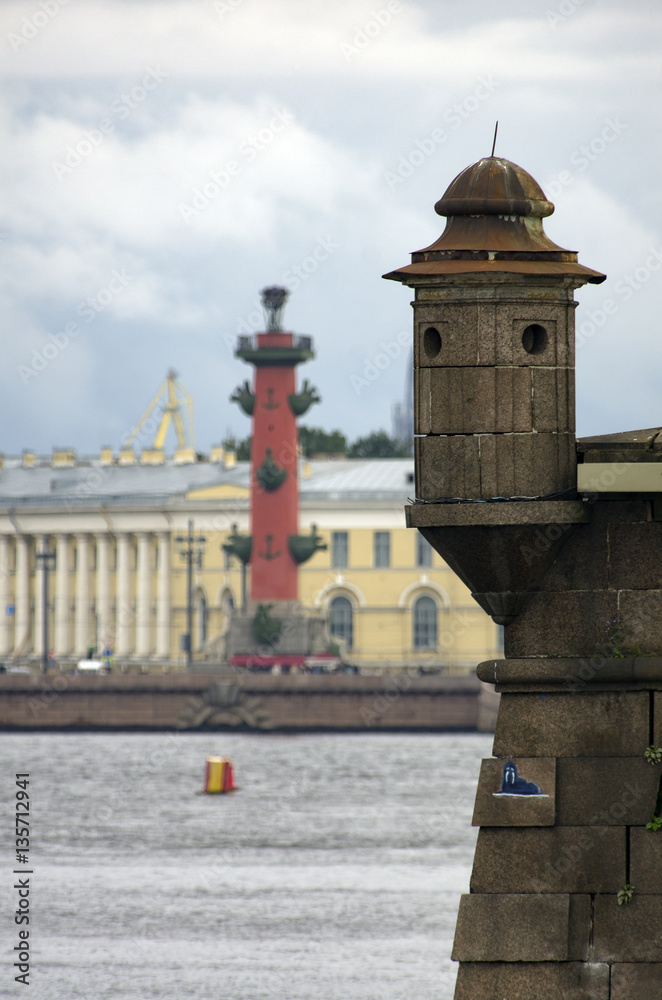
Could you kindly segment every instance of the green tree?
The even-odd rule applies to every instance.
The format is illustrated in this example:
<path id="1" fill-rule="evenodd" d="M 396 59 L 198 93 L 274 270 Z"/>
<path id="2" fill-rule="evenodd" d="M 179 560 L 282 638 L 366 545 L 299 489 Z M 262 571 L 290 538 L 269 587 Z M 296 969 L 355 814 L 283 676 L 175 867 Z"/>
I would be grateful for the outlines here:
<path id="1" fill-rule="evenodd" d="M 303 425 L 299 427 L 299 439 L 301 450 L 304 456 L 308 458 L 317 454 L 325 454 L 344 455 L 347 451 L 347 438 L 338 430 L 327 432 L 319 428 L 313 428 Z"/>
<path id="2" fill-rule="evenodd" d="M 406 457 L 408 452 L 406 445 L 390 437 L 385 431 L 381 430 L 364 437 L 358 438 L 348 449 L 347 456 L 351 458 L 383 458 Z"/>
<path id="3" fill-rule="evenodd" d="M 307 459 L 316 455 L 345 455 L 350 458 L 361 458 L 365 459 L 380 458 L 408 457 L 409 453 L 406 445 L 390 436 L 383 430 L 374 432 L 358 439 L 349 446 L 346 437 L 339 429 L 328 432 L 323 429 L 302 425 L 298 427 L 301 452 Z M 232 438 L 224 439 L 223 444 L 224 448 L 235 450 L 237 461 L 249 461 L 251 437 L 241 440 Z"/>
<path id="4" fill-rule="evenodd" d="M 222 441 L 222 445 L 227 450 L 235 450 L 237 461 L 250 461 L 250 446 L 251 438 L 249 437 L 245 439 L 238 441 L 234 438 L 228 438 Z"/>

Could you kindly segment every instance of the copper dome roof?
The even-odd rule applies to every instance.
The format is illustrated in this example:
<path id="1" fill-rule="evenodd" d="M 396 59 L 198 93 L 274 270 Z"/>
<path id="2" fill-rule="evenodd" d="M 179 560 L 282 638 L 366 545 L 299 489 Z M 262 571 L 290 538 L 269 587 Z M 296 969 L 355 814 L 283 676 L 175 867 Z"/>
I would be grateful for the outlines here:
<path id="1" fill-rule="evenodd" d="M 554 205 L 548 201 L 538 183 L 522 168 L 506 159 L 493 157 L 485 157 L 465 169 L 452 181 L 444 195 L 435 205 L 435 211 L 441 216 L 492 215 L 508 215 L 546 217 L 554 213 Z"/>
<path id="2" fill-rule="evenodd" d="M 435 212 L 447 217 L 446 229 L 435 243 L 412 254 L 412 263 L 383 276 L 407 283 L 411 278 L 459 274 L 478 271 L 541 275 L 571 275 L 577 277 L 577 286 L 586 282 L 597 283 L 605 280 L 605 275 L 579 264 L 576 253 L 556 245 L 544 232 L 542 219 L 552 214 L 554 207 L 535 180 L 522 168 L 506 159 L 487 156 L 466 168 L 452 181 L 442 198 L 435 205 Z"/>

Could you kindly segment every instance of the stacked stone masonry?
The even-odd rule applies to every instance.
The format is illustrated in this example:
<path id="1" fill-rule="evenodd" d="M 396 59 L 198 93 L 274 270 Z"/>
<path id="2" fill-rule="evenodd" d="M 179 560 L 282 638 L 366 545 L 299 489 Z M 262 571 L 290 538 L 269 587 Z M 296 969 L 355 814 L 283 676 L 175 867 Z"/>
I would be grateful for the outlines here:
<path id="1" fill-rule="evenodd" d="M 660 722 L 650 710 L 653 692 L 503 693 L 495 738 L 495 758 L 488 762 L 499 775 L 508 761 L 520 762 L 522 778 L 535 778 L 535 752 L 543 754 L 547 765 L 556 733 L 558 747 L 552 784 L 541 782 L 547 816 L 538 822 L 549 822 L 549 798 L 553 804 L 554 825 L 523 826 L 536 818 L 515 815 L 537 805 L 533 798 L 512 796 L 509 825 L 490 826 L 489 802 L 479 808 L 485 782 L 481 773 L 476 807 L 481 821 L 469 893 L 462 899 L 452 957 L 461 962 L 455 1000 L 540 1000 L 563 997 L 573 1000 L 651 1000 L 662 993 L 662 833 L 645 829 L 655 811 L 662 769 L 645 761 L 643 752 L 651 741 L 650 724 Z M 550 708 L 548 738 L 536 740 L 546 727 L 531 726 L 520 740 L 518 724 L 536 704 L 541 719 Z M 617 894 L 629 884 L 635 889 L 631 902 L 619 906 Z M 617 732 L 626 736 L 615 741 L 609 741 Z M 532 758 L 528 768 L 521 754 Z"/>
<path id="2" fill-rule="evenodd" d="M 628 493 L 614 498 L 587 496 L 577 502 L 432 506 L 415 508 L 409 517 L 461 572 L 479 601 L 491 588 L 510 615 L 505 627 L 505 660 L 480 664 L 478 677 L 494 683 L 501 696 L 492 757 L 481 766 L 474 819 L 479 831 L 469 894 L 461 902 L 452 957 L 460 962 L 455 999 L 466 1000 L 651 1000 L 662 995 L 662 832 L 645 828 L 662 810 L 662 764 L 649 764 L 644 753 L 650 745 L 662 745 L 662 529 L 659 497 Z M 530 794 L 507 794 L 506 771 L 512 768 Z M 633 886 L 632 898 L 619 904 L 619 892 Z M 614 473 L 627 462 L 620 455 Z"/>
<path id="3" fill-rule="evenodd" d="M 518 617 L 505 630 L 508 659 L 481 664 L 478 673 L 483 680 L 494 679 L 501 696 L 492 757 L 481 769 L 474 822 L 480 826 L 469 894 L 462 898 L 452 956 L 461 962 L 455 1000 L 649 1000 L 662 995 L 662 832 L 645 829 L 659 807 L 662 765 L 647 763 L 645 748 L 662 742 L 662 604 L 659 599 L 662 523 L 654 520 L 651 500 L 635 499 L 589 503 L 590 521 L 569 528 L 558 556 Z M 537 784 L 544 796 L 499 796 L 500 779 L 508 762 L 514 763 L 521 778 Z M 635 887 L 631 901 L 619 905 L 618 894 L 627 884 Z"/>
<path id="4" fill-rule="evenodd" d="M 459 282 L 443 289 L 417 288 L 414 306 L 414 352 L 415 426 L 416 440 L 417 496 L 428 501 L 443 497 L 540 496 L 573 486 L 575 470 L 574 411 L 574 303 L 571 287 L 539 278 L 532 286 L 513 280 L 494 285 Z"/>
<path id="5" fill-rule="evenodd" d="M 661 765 L 650 765 L 643 755 L 648 745 L 662 745 L 662 526 L 659 497 L 625 493 L 612 499 L 595 496 L 559 502 L 569 516 L 537 517 L 538 502 L 523 504 L 518 527 L 509 504 L 418 509 L 413 515 L 434 545 L 453 560 L 477 597 L 490 587 L 517 611 L 505 627 L 505 660 L 481 664 L 478 675 L 502 693 L 492 757 L 481 769 L 474 821 L 480 827 L 469 893 L 460 906 L 453 956 L 460 962 L 455 1000 L 649 1000 L 662 995 L 662 833 L 645 827 L 660 810 Z M 486 453 L 467 434 L 439 438 L 457 450 L 457 465 L 468 489 L 457 495 L 476 495 L 478 480 L 468 481 L 467 475 L 484 476 Z M 542 795 L 500 796 L 500 781 L 507 764 L 516 764 L 521 779 L 539 785 Z M 419 460 L 429 462 L 435 439 L 431 434 L 419 443 Z M 619 905 L 618 894 L 628 885 L 635 887 L 631 901 Z M 612 464 L 615 476 L 626 465 L 627 454 L 619 454 Z M 519 434 L 494 434 L 491 441 L 514 439 Z"/>

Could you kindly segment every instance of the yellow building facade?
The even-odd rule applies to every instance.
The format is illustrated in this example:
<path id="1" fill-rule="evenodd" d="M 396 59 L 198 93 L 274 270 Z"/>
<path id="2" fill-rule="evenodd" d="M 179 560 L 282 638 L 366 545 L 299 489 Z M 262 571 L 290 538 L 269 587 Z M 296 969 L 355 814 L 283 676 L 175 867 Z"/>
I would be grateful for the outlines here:
<path id="1" fill-rule="evenodd" d="M 220 450 L 204 460 L 138 458 L 104 451 L 99 457 L 78 459 L 70 449 L 44 458 L 27 452 L 19 459 L 4 459 L 0 475 L 0 660 L 6 664 L 39 661 L 43 651 L 45 614 L 47 650 L 58 664 L 74 663 L 92 653 L 111 658 L 118 668 L 183 667 L 188 603 L 187 556 L 189 524 L 202 555 L 192 558 L 192 653 L 194 665 L 221 663 L 225 652 L 224 639 L 233 609 L 241 609 L 244 584 L 250 593 L 250 565 L 244 582 L 241 563 L 222 549 L 236 523 L 239 532 L 250 532 L 248 463 L 236 463 Z M 462 673 L 499 651 L 498 629 L 472 599 L 467 589 L 417 532 L 405 528 L 403 507 L 413 488 L 413 459 L 302 462 L 300 466 L 300 532 L 307 532 L 314 523 L 327 546 L 299 568 L 299 598 L 307 612 L 326 617 L 331 642 L 342 651 L 343 660 L 364 669 L 420 669 Z M 53 553 L 54 565 L 46 571 L 42 552 Z"/>

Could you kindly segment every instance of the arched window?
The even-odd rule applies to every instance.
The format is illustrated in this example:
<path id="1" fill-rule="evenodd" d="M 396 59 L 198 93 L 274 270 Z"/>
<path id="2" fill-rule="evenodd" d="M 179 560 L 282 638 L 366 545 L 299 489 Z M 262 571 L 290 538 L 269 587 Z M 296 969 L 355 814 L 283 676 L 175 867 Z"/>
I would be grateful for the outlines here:
<path id="1" fill-rule="evenodd" d="M 228 632 L 235 606 L 232 591 L 227 587 L 223 587 L 220 591 L 217 597 L 217 606 L 214 610 L 219 612 L 215 617 L 219 622 L 219 627 L 213 631 L 219 631 L 219 634 L 224 635 Z"/>
<path id="2" fill-rule="evenodd" d="M 196 604 L 197 614 L 197 649 L 203 649 L 207 638 L 207 603 L 204 594 L 200 593 L 197 598 Z"/>
<path id="3" fill-rule="evenodd" d="M 434 600 L 428 596 L 421 596 L 413 604 L 413 646 L 415 650 L 436 649 L 437 643 L 437 606 Z"/>
<path id="4" fill-rule="evenodd" d="M 223 594 L 221 601 L 221 608 L 224 616 L 230 616 L 232 613 L 235 607 L 233 595 L 228 589 Z"/>
<path id="5" fill-rule="evenodd" d="M 343 596 L 337 596 L 329 603 L 329 628 L 331 637 L 335 639 L 343 641 L 346 649 L 348 650 L 352 649 L 353 641 L 353 607 L 351 601 L 347 598 Z"/>

